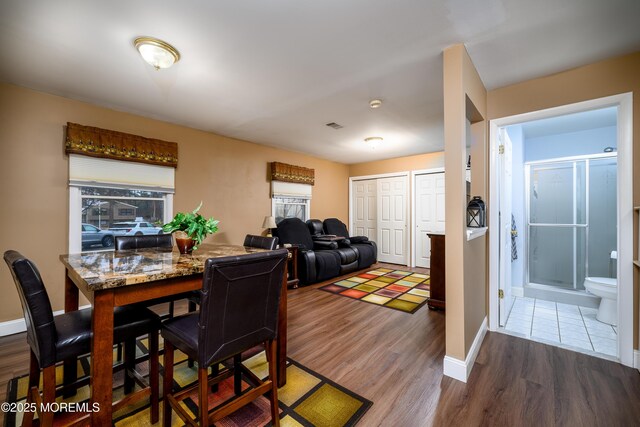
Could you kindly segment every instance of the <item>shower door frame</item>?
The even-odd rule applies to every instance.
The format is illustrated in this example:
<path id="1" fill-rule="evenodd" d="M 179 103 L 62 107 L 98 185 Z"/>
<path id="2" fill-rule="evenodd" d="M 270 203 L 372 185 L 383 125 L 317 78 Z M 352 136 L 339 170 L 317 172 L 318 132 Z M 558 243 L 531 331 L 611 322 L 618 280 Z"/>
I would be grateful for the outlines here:
<path id="1" fill-rule="evenodd" d="M 585 228 L 585 260 L 584 275 L 588 277 L 589 256 L 590 186 L 590 161 L 609 158 L 617 158 L 617 152 L 554 158 L 524 162 L 525 217 L 526 225 L 524 232 L 524 240 L 527 244 L 523 245 L 525 254 L 524 259 L 525 287 L 552 290 L 558 292 L 578 292 L 586 294 L 585 289 L 577 289 L 578 281 L 577 242 L 578 238 L 577 233 L 579 228 Z M 538 223 L 532 224 L 530 217 L 531 166 L 559 164 L 560 163 L 572 163 L 573 175 L 572 207 L 573 223 L 569 224 L 552 224 Z M 530 277 L 530 264 L 529 260 L 530 250 L 530 232 L 532 225 L 536 227 L 567 228 L 571 227 L 573 231 L 573 289 L 547 284 L 531 282 Z M 585 223 L 580 225 L 577 221 L 577 163 L 585 161 Z M 616 161 L 616 173 L 618 167 Z"/>

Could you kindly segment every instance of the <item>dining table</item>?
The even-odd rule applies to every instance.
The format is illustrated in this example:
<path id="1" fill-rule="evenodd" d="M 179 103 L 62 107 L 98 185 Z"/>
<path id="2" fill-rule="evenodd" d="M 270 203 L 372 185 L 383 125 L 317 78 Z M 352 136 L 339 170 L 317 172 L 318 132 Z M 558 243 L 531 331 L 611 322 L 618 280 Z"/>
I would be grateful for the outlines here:
<path id="1" fill-rule="evenodd" d="M 191 254 L 181 254 L 175 249 L 152 248 L 132 250 L 86 252 L 60 255 L 60 261 L 65 265 L 65 312 L 78 310 L 80 291 L 93 305 L 92 326 L 90 385 L 91 390 L 90 407 L 100 409 L 90 414 L 92 425 L 111 425 L 113 409 L 113 324 L 115 307 L 145 302 L 168 296 L 202 289 L 204 267 L 207 259 L 234 256 L 241 256 L 251 253 L 268 251 L 264 249 L 234 245 L 209 243 L 200 245 Z M 287 274 L 286 269 L 283 279 L 278 321 L 277 358 L 278 386 L 282 387 L 286 382 L 287 298 Z M 74 381 L 77 374 L 75 361 L 66 361 L 64 368 L 65 383 Z"/>

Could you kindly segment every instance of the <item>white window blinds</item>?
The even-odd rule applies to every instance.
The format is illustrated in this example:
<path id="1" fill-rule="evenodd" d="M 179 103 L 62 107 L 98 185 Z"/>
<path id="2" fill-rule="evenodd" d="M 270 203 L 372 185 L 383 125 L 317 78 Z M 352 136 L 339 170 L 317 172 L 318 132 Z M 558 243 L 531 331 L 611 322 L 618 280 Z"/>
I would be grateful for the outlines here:
<path id="1" fill-rule="evenodd" d="M 74 186 L 106 186 L 120 188 L 127 188 L 138 187 L 147 189 L 151 191 L 159 191 L 173 194 L 175 186 L 175 169 L 170 167 L 92 157 L 69 154 L 69 185 Z"/>
<path id="2" fill-rule="evenodd" d="M 280 181 L 271 181 L 272 197 L 296 198 L 305 199 L 312 199 L 312 185 L 295 183 L 286 182 Z"/>

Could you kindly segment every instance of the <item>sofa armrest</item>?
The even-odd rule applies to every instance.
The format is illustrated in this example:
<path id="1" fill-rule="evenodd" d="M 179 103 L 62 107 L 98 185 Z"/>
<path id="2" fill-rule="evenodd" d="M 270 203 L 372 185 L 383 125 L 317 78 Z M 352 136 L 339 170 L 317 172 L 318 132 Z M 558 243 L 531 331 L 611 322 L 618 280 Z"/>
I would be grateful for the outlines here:
<path id="1" fill-rule="evenodd" d="M 305 284 L 312 283 L 316 281 L 317 274 L 316 269 L 316 258 L 314 250 L 298 250 L 298 275 L 301 283 Z"/>
<path id="2" fill-rule="evenodd" d="M 348 239 L 354 244 L 363 243 L 369 243 L 369 241 L 368 237 L 364 236 L 353 236 Z"/>
<path id="3" fill-rule="evenodd" d="M 351 241 L 350 239 L 346 238 L 343 239 L 338 241 L 338 246 L 342 248 L 346 248 L 351 247 L 352 242 Z"/>
<path id="4" fill-rule="evenodd" d="M 338 248 L 338 244 L 334 241 L 314 240 L 314 250 L 331 250 L 336 249 Z"/>

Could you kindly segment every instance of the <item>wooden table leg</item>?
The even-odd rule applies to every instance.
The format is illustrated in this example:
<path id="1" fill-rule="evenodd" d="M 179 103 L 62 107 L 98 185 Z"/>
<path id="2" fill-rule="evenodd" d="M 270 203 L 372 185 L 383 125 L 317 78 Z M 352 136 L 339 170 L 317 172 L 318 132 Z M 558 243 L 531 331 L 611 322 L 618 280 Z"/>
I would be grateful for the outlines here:
<path id="1" fill-rule="evenodd" d="M 65 312 L 69 312 L 78 310 L 79 304 L 79 290 L 70 278 L 67 271 L 65 269 Z M 63 372 L 63 384 L 68 385 L 74 383 L 77 378 L 77 358 L 73 358 L 64 361 Z M 65 398 L 71 397 L 76 395 L 76 388 L 66 387 L 62 396 Z"/>
<path id="2" fill-rule="evenodd" d="M 107 290 L 95 291 L 92 324 L 93 336 L 91 346 L 91 399 L 92 407 L 99 404 L 99 411 L 91 413 L 91 426 L 106 426 L 112 424 L 112 390 L 113 338 L 114 312 L 114 296 L 113 291 Z"/>
<path id="3" fill-rule="evenodd" d="M 277 350 L 277 383 L 278 387 L 283 387 L 286 383 L 286 361 L 287 357 L 286 353 L 287 345 L 287 291 L 288 285 L 287 266 L 285 262 L 285 266 L 279 310 L 278 327 Z"/>

